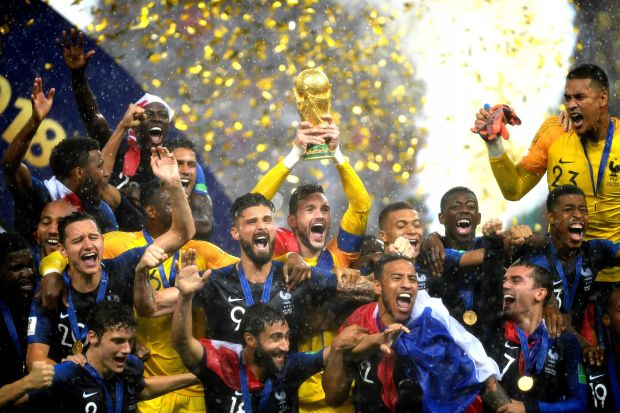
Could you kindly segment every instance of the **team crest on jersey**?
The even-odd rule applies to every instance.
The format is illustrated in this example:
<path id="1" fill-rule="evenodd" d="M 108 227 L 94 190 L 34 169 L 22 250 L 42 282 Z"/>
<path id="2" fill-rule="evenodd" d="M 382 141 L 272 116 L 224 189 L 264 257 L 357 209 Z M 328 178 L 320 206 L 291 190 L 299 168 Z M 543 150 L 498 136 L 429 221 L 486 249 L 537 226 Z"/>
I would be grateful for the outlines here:
<path id="1" fill-rule="evenodd" d="M 286 291 L 280 291 L 279 294 L 282 299 L 286 301 L 287 300 L 291 300 L 292 295 L 291 294 L 290 292 Z"/>
<path id="2" fill-rule="evenodd" d="M 545 362 L 544 369 L 545 373 L 556 376 L 557 372 L 557 365 L 559 357 L 558 353 L 554 348 L 550 348 L 547 353 L 547 357 Z"/>
<path id="3" fill-rule="evenodd" d="M 282 300 L 280 307 L 281 310 L 284 315 L 289 315 L 293 313 L 293 307 L 292 296 L 290 292 L 286 291 L 279 291 L 279 296 Z"/>
<path id="4" fill-rule="evenodd" d="M 620 175 L 619 177 L 620 169 L 620 163 L 618 158 L 613 158 L 608 164 L 609 174 L 605 183 L 607 186 L 618 187 L 620 186 Z"/>
<path id="5" fill-rule="evenodd" d="M 584 286 L 584 291 L 589 291 L 591 288 L 593 280 L 592 271 L 590 268 L 582 268 L 581 271 L 581 276 L 583 280 Z"/>

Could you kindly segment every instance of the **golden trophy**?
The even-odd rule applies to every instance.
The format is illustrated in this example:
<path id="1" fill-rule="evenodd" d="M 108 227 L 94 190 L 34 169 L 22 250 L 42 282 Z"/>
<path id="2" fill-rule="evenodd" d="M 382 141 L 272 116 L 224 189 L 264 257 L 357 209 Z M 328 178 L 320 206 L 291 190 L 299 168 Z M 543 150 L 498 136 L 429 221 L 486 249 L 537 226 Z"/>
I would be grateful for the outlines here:
<path id="1" fill-rule="evenodd" d="M 326 115 L 331 115 L 331 85 L 328 78 L 321 70 L 315 69 L 306 69 L 299 73 L 295 80 L 293 91 L 296 99 L 298 112 L 302 120 L 312 123 L 314 126 L 325 125 L 325 121 L 320 118 Z M 309 146 L 303 160 L 313 160 L 329 158 L 333 157 L 328 144 L 324 144 L 310 145 Z"/>

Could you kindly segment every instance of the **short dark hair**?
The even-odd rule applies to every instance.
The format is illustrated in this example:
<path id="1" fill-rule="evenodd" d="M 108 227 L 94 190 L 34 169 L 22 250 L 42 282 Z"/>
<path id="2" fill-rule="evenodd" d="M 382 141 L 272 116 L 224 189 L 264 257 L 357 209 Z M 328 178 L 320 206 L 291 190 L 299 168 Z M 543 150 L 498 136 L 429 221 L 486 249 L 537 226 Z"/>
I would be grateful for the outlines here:
<path id="1" fill-rule="evenodd" d="M 545 306 L 551 298 L 553 291 L 553 277 L 551 271 L 544 267 L 535 263 L 541 259 L 541 256 L 532 256 L 532 257 L 520 259 L 511 264 L 509 268 L 516 267 L 524 267 L 532 270 L 532 276 L 535 288 L 543 288 L 547 290 L 547 295 L 544 301 Z"/>
<path id="2" fill-rule="evenodd" d="M 145 183 L 140 186 L 140 204 L 143 208 L 149 205 L 153 205 L 158 203 L 161 196 L 161 192 L 164 187 L 163 183 L 158 179 L 156 178 Z"/>
<path id="3" fill-rule="evenodd" d="M 466 193 L 472 195 L 477 204 L 478 202 L 477 197 L 475 193 L 470 189 L 466 187 L 462 186 L 458 186 L 450 189 L 443 195 L 440 201 L 440 210 L 443 214 L 445 211 L 446 205 L 451 195 L 455 193 Z"/>
<path id="4" fill-rule="evenodd" d="M 95 218 L 91 215 L 85 212 L 75 211 L 59 219 L 58 230 L 60 243 L 63 245 L 66 238 L 66 227 L 72 223 L 81 221 L 90 220 L 94 222 L 97 227 L 98 231 L 101 232 L 98 224 Z"/>
<path id="5" fill-rule="evenodd" d="M 104 300 L 93 305 L 90 310 L 87 323 L 88 329 L 94 332 L 98 338 L 103 337 L 104 333 L 112 330 L 122 328 L 135 331 L 137 324 L 132 308 L 125 304 L 120 302 L 108 301 Z"/>
<path id="6" fill-rule="evenodd" d="M 95 150 L 100 150 L 99 145 L 96 140 L 89 138 L 71 138 L 63 140 L 53 148 L 49 160 L 50 166 L 54 175 L 59 179 L 63 179 L 67 178 L 72 170 L 77 167 L 85 167 L 89 159 L 89 152 Z"/>
<path id="7" fill-rule="evenodd" d="M 391 262 L 399 260 L 403 260 L 407 261 L 411 264 L 415 272 L 415 265 L 414 260 L 404 255 L 399 253 L 393 254 L 386 254 L 382 256 L 379 260 L 374 263 L 374 275 L 376 280 L 381 281 L 383 277 L 384 266 Z"/>
<path id="8" fill-rule="evenodd" d="M 188 149 L 196 153 L 196 146 L 194 142 L 189 139 L 185 137 L 180 137 L 168 142 L 164 145 L 168 148 L 169 152 L 173 152 L 175 150 L 179 148 L 183 148 Z"/>
<path id="9" fill-rule="evenodd" d="M 260 206 L 266 206 L 271 210 L 272 214 L 275 210 L 274 204 L 263 195 L 259 193 L 248 193 L 236 198 L 231 207 L 231 216 L 235 224 L 238 218 L 244 210 L 251 207 Z"/>
<path id="10" fill-rule="evenodd" d="M 569 71 L 566 77 L 567 80 L 576 79 L 590 79 L 604 90 L 607 91 L 609 90 L 609 83 L 608 78 L 604 70 L 597 65 L 589 64 L 583 64 L 573 68 Z"/>
<path id="11" fill-rule="evenodd" d="M 0 233 L 0 262 L 4 260 L 7 255 L 14 252 L 26 249 L 29 250 L 30 246 L 24 237 L 17 233 L 13 232 L 7 232 L 3 233 Z"/>
<path id="12" fill-rule="evenodd" d="M 296 188 L 291 195 L 289 201 L 289 215 L 295 215 L 297 210 L 298 205 L 300 201 L 306 198 L 310 195 L 315 193 L 319 193 L 324 194 L 323 188 L 320 184 L 316 183 L 311 183 L 307 184 L 304 184 Z"/>
<path id="13" fill-rule="evenodd" d="M 556 187 L 549 193 L 546 202 L 547 212 L 553 212 L 559 200 L 562 196 L 569 195 L 582 195 L 585 199 L 585 194 L 582 189 L 581 189 L 575 185 L 561 185 L 563 186 Z"/>
<path id="14" fill-rule="evenodd" d="M 240 325 L 240 330 L 242 337 L 245 333 L 249 333 L 256 337 L 267 328 L 277 323 L 284 325 L 287 321 L 283 313 L 267 304 L 261 303 L 256 303 L 247 308 L 242 318 Z M 242 340 L 244 347 L 245 345 L 245 340 Z"/>
<path id="15" fill-rule="evenodd" d="M 406 209 L 409 210 L 415 210 L 413 206 L 408 203 L 403 201 L 399 201 L 388 205 L 382 209 L 379 215 L 379 227 L 381 230 L 385 230 L 386 223 L 388 215 L 392 212 Z"/>

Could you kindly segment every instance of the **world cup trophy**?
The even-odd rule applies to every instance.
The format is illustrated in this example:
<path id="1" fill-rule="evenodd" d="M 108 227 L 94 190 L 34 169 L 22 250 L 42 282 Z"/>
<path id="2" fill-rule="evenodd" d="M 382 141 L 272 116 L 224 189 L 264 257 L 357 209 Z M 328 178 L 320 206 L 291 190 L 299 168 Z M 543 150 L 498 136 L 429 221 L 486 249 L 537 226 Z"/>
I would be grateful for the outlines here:
<path id="1" fill-rule="evenodd" d="M 299 73 L 295 80 L 293 91 L 296 99 L 298 113 L 303 121 L 309 122 L 314 126 L 325 125 L 325 121 L 321 118 L 326 115 L 331 115 L 331 85 L 328 78 L 321 70 L 315 69 L 306 69 Z M 328 144 L 323 144 L 309 145 L 303 160 L 313 160 L 329 158 L 333 157 Z"/>

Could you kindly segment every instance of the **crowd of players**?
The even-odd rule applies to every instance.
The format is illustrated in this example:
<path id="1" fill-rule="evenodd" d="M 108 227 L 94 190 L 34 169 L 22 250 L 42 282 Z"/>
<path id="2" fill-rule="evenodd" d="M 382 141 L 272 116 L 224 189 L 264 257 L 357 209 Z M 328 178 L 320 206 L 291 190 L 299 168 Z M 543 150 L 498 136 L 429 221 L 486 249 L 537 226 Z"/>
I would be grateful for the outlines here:
<path id="1" fill-rule="evenodd" d="M 72 29 L 58 41 L 72 78 L 72 89 L 89 138 L 65 139 L 53 149 L 49 162 L 54 176 L 40 182 L 23 162 L 37 128 L 53 106 L 54 88 L 45 93 L 40 77 L 33 81 L 32 116 L 2 155 L 2 168 L 15 205 L 14 229 L 0 235 L 0 361 L 0 411 L 151 412 L 534 412 L 620 412 L 620 391 L 616 363 L 620 361 L 620 289 L 616 287 L 620 254 L 620 183 L 616 167 L 620 154 L 619 120 L 608 114 L 609 85 L 605 73 L 595 65 L 581 65 L 568 72 L 565 90 L 565 115 L 545 120 L 525 157 L 516 166 L 504 152 L 494 110 L 480 109 L 474 127 L 487 143 L 491 167 L 506 199 L 518 200 L 547 173 L 550 192 L 546 202 L 548 230 L 542 235 L 521 224 L 505 230 L 497 217 L 482 224 L 482 237 L 474 235 L 482 220 L 475 193 L 463 186 L 452 188 L 441 199 L 439 219 L 446 232 L 425 234 L 421 215 L 408 203 L 394 200 L 379 213 L 379 234 L 366 234 L 372 198 L 339 147 L 340 130 L 328 116 L 323 127 L 301 122 L 291 151 L 231 206 L 231 237 L 241 245 L 239 258 L 208 242 L 213 226 L 212 205 L 192 141 L 167 138 L 173 111 L 161 98 L 147 94 L 130 106 L 118 126 L 111 131 L 88 84 L 86 68 L 94 53 L 83 51 L 83 35 Z M 328 143 L 348 206 L 331 240 L 331 206 L 320 184 L 303 183 L 289 196 L 288 228 L 275 228 L 273 198 L 310 145 Z"/>

